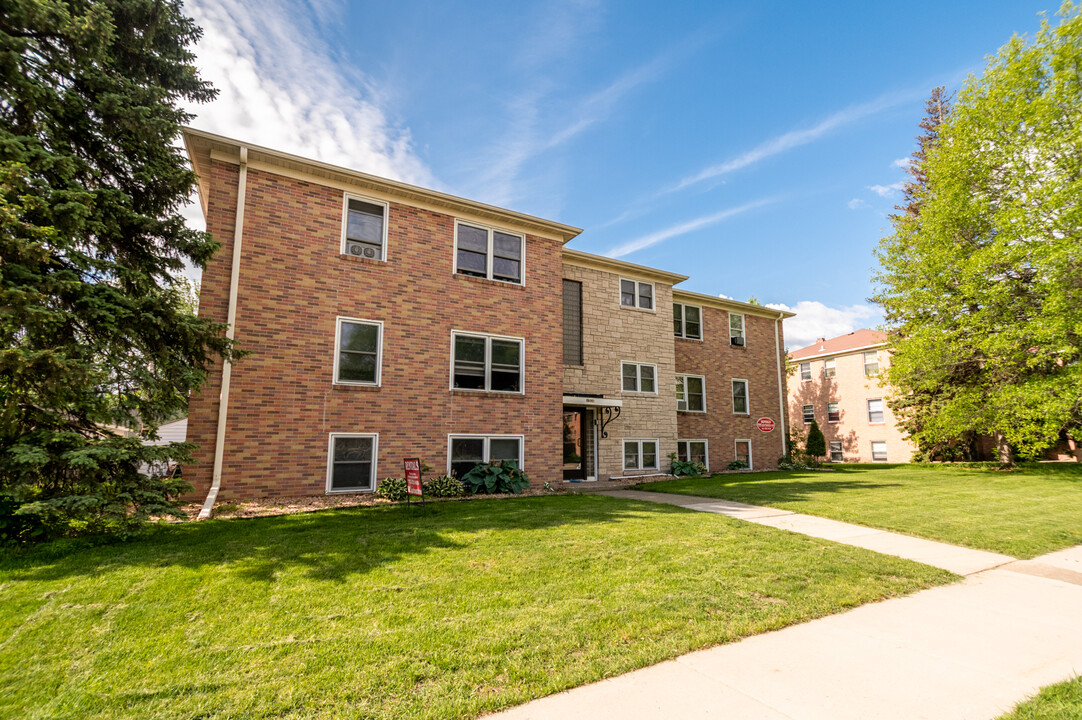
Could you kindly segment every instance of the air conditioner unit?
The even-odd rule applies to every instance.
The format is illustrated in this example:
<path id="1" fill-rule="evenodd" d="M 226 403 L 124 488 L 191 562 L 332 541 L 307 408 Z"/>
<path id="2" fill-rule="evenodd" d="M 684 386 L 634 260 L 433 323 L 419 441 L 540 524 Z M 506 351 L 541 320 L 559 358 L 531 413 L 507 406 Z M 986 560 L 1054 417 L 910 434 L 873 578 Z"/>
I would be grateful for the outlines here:
<path id="1" fill-rule="evenodd" d="M 731 344 L 735 346 L 744 346 L 744 337 L 731 337 Z"/>
<path id="2" fill-rule="evenodd" d="M 350 255 L 354 256 L 370 258 L 378 258 L 378 249 L 359 243 L 349 242 L 347 245 L 347 250 Z"/>

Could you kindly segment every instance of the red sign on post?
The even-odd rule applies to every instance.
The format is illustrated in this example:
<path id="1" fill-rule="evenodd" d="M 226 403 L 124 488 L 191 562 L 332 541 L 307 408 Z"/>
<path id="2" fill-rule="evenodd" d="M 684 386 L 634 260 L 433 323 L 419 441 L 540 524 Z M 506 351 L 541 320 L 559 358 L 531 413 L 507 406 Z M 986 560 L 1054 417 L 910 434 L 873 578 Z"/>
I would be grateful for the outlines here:
<path id="1" fill-rule="evenodd" d="M 404 459 L 405 476 L 407 485 L 407 493 L 411 495 L 419 496 L 423 497 L 423 490 L 420 465 L 420 461 L 417 457 L 410 459 Z"/>
<path id="2" fill-rule="evenodd" d="M 774 430 L 775 426 L 775 422 L 771 419 L 766 417 L 761 417 L 756 423 L 756 425 L 760 431 L 765 432 L 770 432 Z"/>

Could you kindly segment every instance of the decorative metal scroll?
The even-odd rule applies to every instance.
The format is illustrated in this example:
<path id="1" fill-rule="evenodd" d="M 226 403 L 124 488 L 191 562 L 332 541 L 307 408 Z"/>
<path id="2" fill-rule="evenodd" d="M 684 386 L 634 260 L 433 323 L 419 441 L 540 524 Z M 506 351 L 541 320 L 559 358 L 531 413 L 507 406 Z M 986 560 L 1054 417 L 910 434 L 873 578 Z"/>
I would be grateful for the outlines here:
<path id="1" fill-rule="evenodd" d="M 601 431 L 601 438 L 606 439 L 608 436 L 606 429 L 607 425 L 620 416 L 621 412 L 621 407 L 613 407 L 607 406 L 602 408 L 596 417 Z"/>

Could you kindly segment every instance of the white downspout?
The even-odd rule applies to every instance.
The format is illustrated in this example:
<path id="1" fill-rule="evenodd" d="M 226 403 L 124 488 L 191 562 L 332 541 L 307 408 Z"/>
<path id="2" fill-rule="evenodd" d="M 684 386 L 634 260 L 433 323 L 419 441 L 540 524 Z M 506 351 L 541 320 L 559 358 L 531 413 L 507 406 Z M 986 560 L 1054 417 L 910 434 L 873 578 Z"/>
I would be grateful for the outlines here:
<path id="1" fill-rule="evenodd" d="M 237 203 L 228 307 L 226 336 L 229 340 L 234 340 L 237 302 L 238 298 L 240 264 L 245 202 L 248 153 L 247 148 L 242 146 L 240 150 L 240 160 Z M 216 440 L 213 467 L 212 483 L 206 499 L 197 519 L 201 520 L 209 518 L 220 489 L 223 461 L 231 375 L 231 362 L 225 358 L 223 365 Z"/>
<path id="2" fill-rule="evenodd" d="M 787 455 L 788 451 L 785 418 L 785 397 L 781 361 L 779 330 L 778 322 L 784 317 L 780 314 L 775 320 L 775 349 L 777 368 L 777 372 L 779 395 L 779 420 L 782 442 L 783 456 Z"/>

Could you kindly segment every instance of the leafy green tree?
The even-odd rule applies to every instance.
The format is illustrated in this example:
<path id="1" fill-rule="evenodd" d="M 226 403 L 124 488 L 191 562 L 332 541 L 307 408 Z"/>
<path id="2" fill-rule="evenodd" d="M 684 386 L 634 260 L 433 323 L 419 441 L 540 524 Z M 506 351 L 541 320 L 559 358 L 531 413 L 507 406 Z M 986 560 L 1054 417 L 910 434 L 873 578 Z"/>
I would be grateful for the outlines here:
<path id="1" fill-rule="evenodd" d="M 812 461 L 816 461 L 820 458 L 826 456 L 826 445 L 825 436 L 814 419 L 809 428 L 805 445 L 805 453 Z"/>
<path id="2" fill-rule="evenodd" d="M 127 528 L 150 514 L 174 513 L 174 497 L 187 486 L 181 481 L 141 474 L 142 464 L 189 459 L 190 445 L 147 447 L 140 441 L 155 437 L 157 424 L 182 412 L 190 392 L 200 387 L 214 358 L 232 353 L 222 327 L 185 311 L 185 286 L 176 282 L 185 261 L 202 268 L 217 247 L 207 234 L 188 229 L 178 211 L 194 187 L 194 177 L 175 142 L 181 125 L 192 118 L 177 103 L 210 101 L 216 91 L 198 77 L 190 47 L 201 33 L 175 0 L 8 0 L 0 17 L 0 494 L 0 542 Z M 127 437 L 138 426 L 142 436 Z"/>
<path id="3" fill-rule="evenodd" d="M 882 305 L 891 337 L 892 361 L 887 378 L 899 390 L 900 400 L 935 398 L 919 407 L 918 443 L 946 443 L 970 433 L 994 435 L 1003 464 L 1013 464 L 1012 447 L 1033 456 L 1055 443 L 1062 431 L 1075 431 L 1082 422 L 1082 212 L 1082 16 L 1077 5 L 1064 3 L 1057 26 L 1046 21 L 1031 44 L 1016 36 L 990 60 L 982 78 L 970 78 L 930 143 L 921 167 L 924 182 L 911 188 L 910 211 L 893 216 L 893 233 L 882 241 L 878 253 L 882 266 L 875 301 Z"/>

